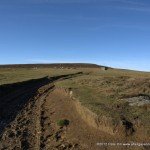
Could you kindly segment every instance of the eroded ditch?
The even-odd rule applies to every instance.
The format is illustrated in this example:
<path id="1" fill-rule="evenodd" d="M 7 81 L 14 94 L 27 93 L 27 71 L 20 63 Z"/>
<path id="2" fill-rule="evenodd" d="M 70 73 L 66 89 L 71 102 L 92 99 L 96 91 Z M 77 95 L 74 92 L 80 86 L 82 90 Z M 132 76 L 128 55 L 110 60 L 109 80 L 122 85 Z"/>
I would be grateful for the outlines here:
<path id="1" fill-rule="evenodd" d="M 2 92 L 2 99 L 0 99 L 1 107 L 1 121 L 2 124 L 0 124 L 1 134 L 0 141 L 1 139 L 0 149 L 39 149 L 44 149 L 48 147 L 48 143 L 50 138 L 55 138 L 61 137 L 62 132 L 66 132 L 65 129 L 59 129 L 57 132 L 53 133 L 54 131 L 51 118 L 47 111 L 46 101 L 52 91 L 55 90 L 55 81 L 62 80 L 75 77 L 83 74 L 82 73 L 63 75 L 49 78 L 47 77 L 32 81 L 30 81 L 21 86 L 17 85 L 6 85 L 1 89 L 9 88 L 14 90 L 6 90 L 8 92 Z M 125 137 L 131 136 L 136 132 L 134 128 L 134 124 L 126 119 L 122 117 L 120 121 L 121 121 L 114 131 L 114 126 L 112 126 L 112 119 L 104 116 L 98 116 L 83 106 L 77 101 L 73 97 L 73 92 L 70 92 L 70 97 L 72 98 L 72 102 L 76 108 L 79 115 L 88 125 L 93 127 L 99 130 L 107 133 L 114 137 L 118 131 L 119 135 L 121 130 L 124 131 Z M 84 149 L 77 143 L 73 144 L 67 141 L 64 141 L 61 139 L 55 142 L 61 142 L 57 145 L 55 145 L 55 149 L 64 148 Z M 58 112 L 51 112 L 52 114 Z M 53 109 L 55 108 L 50 108 Z"/>

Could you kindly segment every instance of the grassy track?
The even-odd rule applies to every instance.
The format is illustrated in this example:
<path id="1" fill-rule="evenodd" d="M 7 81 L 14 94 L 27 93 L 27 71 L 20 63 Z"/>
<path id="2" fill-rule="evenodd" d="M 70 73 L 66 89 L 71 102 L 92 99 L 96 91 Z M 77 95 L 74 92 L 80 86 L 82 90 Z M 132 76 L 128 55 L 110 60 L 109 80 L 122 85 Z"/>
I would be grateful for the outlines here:
<path id="1" fill-rule="evenodd" d="M 129 103 L 122 100 L 124 98 L 129 97 L 133 97 L 141 94 L 150 96 L 150 73 L 130 71 L 128 70 L 122 70 L 112 69 L 105 71 L 98 69 L 87 69 L 89 68 L 84 69 L 80 68 L 81 69 L 63 69 L 41 68 L 36 69 L 30 68 L 31 69 L 21 68 L 14 68 L 16 69 L 10 68 L 12 69 L 0 69 L 0 85 L 10 83 L 18 82 L 27 80 L 31 79 L 40 78 L 46 76 L 53 76 L 67 74 L 76 73 L 82 71 L 84 75 L 76 77 L 72 79 L 68 79 L 61 81 L 57 82 L 56 85 L 58 87 L 68 88 L 72 89 L 74 95 L 73 96 L 77 98 L 82 104 L 100 116 L 107 116 L 113 118 L 114 122 L 119 122 L 122 114 L 124 115 L 126 119 L 132 122 L 137 116 L 147 129 L 148 128 L 150 134 L 149 124 L 150 116 L 150 105 L 140 107 L 134 106 L 129 106 Z"/>

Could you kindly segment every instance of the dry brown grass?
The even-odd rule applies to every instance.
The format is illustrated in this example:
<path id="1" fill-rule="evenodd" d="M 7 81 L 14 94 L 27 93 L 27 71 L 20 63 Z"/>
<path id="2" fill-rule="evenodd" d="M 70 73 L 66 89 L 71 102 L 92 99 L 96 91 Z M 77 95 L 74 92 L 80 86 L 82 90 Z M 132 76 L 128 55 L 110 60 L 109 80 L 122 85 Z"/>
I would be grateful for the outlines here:
<path id="1" fill-rule="evenodd" d="M 121 116 L 125 118 L 127 122 L 135 123 L 134 125 L 136 126 L 135 120 L 138 118 L 138 122 L 141 122 L 140 127 L 141 127 L 143 131 L 147 132 L 147 134 L 143 133 L 140 130 L 141 137 L 146 138 L 144 137 L 148 137 L 150 132 L 150 128 L 146 128 L 150 125 L 149 121 L 150 119 L 150 113 L 149 106 L 143 106 L 139 107 L 135 106 L 129 106 L 129 103 L 121 99 L 124 99 L 122 98 L 132 97 L 140 95 L 148 95 L 149 97 L 150 91 L 150 74 L 148 73 L 136 72 L 132 71 L 118 70 L 114 70 L 102 71 L 95 69 L 97 70 L 91 70 L 89 71 L 90 73 L 76 78 L 63 81 L 57 83 L 57 87 L 71 88 L 73 92 L 73 96 L 80 101 L 83 106 L 85 106 L 95 113 L 99 116 L 104 116 L 108 118 L 112 118 L 112 122 L 114 126 L 120 123 L 121 119 Z"/>

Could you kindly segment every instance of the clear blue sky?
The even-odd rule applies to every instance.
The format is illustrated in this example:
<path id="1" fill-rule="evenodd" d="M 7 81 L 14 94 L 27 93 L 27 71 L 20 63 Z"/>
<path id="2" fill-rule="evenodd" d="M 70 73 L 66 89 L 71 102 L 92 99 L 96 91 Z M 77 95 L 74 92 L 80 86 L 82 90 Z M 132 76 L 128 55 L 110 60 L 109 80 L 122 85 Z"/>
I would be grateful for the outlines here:
<path id="1" fill-rule="evenodd" d="M 126 68 L 138 70 L 145 70 L 150 71 L 150 0 L 0 0 L 0 64 L 32 63 L 44 63 L 67 62 L 84 62 L 93 63 L 115 67 Z"/>

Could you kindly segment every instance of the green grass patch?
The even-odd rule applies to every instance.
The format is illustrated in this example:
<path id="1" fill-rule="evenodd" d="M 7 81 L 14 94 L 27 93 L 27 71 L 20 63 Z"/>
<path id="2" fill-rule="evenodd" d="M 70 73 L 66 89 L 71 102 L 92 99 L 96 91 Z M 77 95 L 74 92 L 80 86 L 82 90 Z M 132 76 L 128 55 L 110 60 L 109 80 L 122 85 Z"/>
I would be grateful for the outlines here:
<path id="1" fill-rule="evenodd" d="M 57 121 L 57 125 L 61 127 L 66 126 L 68 126 L 70 122 L 70 121 L 66 119 L 62 119 Z"/>

